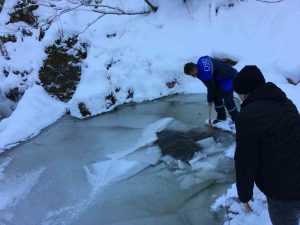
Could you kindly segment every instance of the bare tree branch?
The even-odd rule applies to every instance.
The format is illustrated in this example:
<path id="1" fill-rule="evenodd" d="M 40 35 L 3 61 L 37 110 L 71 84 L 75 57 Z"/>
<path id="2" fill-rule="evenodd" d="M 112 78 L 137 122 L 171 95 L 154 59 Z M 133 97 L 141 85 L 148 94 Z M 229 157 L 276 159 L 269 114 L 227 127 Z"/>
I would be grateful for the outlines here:
<path id="1" fill-rule="evenodd" d="M 152 10 L 152 11 L 156 12 L 158 9 L 159 8 L 155 6 L 149 1 L 151 0 L 144 0 L 150 7 Z"/>
<path id="2" fill-rule="evenodd" d="M 150 11 L 134 12 L 119 10 L 113 11 L 93 10 L 92 10 L 93 12 L 100 13 L 106 15 L 135 15 L 148 14 L 152 12 Z"/>
<path id="3" fill-rule="evenodd" d="M 265 3 L 278 3 L 283 1 L 285 0 L 277 0 L 273 1 L 263 0 L 255 0 L 257 1 Z"/>
<path id="4" fill-rule="evenodd" d="M 106 15 L 101 15 L 99 16 L 95 19 L 95 20 L 88 24 L 86 28 L 82 31 L 79 33 L 77 34 L 79 35 L 83 33 L 91 26 L 95 23 L 100 19 Z"/>
<path id="5" fill-rule="evenodd" d="M 65 14 L 69 13 L 73 11 L 87 11 L 100 14 L 96 19 L 87 24 L 86 28 L 82 30 L 79 34 L 84 32 L 99 20 L 106 15 L 137 15 L 148 14 L 153 11 L 157 11 L 157 7 L 153 6 L 149 0 L 143 0 L 150 6 L 151 10 L 142 9 L 137 11 L 127 9 L 123 7 L 123 1 L 120 7 L 106 4 L 102 4 L 102 0 L 96 1 L 91 5 L 92 1 L 86 0 L 66 0 L 69 4 L 69 8 L 61 7 L 59 3 L 61 3 L 65 0 L 48 0 L 46 1 L 40 1 L 37 3 L 26 5 L 21 9 L 29 8 L 34 6 L 39 7 L 37 6 L 45 7 L 53 9 L 53 14 L 43 18 L 39 17 L 38 26 L 34 27 L 28 24 L 24 25 L 20 24 L 15 24 L 18 31 L 21 28 L 25 28 L 29 31 L 39 28 L 43 32 L 49 29 L 52 24 L 57 21 Z"/>

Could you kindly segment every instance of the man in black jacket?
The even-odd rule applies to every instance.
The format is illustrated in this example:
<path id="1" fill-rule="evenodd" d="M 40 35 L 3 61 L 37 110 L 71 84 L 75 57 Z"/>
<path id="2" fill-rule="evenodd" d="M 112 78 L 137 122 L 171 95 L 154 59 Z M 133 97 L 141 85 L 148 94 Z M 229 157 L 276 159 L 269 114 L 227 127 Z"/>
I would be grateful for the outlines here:
<path id="1" fill-rule="evenodd" d="M 234 89 L 240 96 L 242 101 L 241 110 L 236 119 L 236 145 L 235 160 L 237 185 L 238 194 L 240 200 L 244 205 L 246 210 L 250 211 L 251 207 L 248 203 L 253 197 L 254 182 L 260 190 L 267 196 L 270 219 L 274 225 L 298 225 L 300 216 L 300 115 L 295 105 L 286 96 L 284 92 L 273 83 L 266 83 L 261 71 L 255 66 L 245 66 L 239 73 L 233 81 Z"/>

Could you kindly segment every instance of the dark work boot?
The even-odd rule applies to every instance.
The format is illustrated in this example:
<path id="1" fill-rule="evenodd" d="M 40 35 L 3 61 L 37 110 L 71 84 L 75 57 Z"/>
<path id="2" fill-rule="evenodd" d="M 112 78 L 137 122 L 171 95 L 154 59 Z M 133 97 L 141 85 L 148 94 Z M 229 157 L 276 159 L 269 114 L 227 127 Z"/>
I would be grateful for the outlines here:
<path id="1" fill-rule="evenodd" d="M 224 105 L 220 105 L 222 106 L 215 106 L 215 111 L 217 112 L 217 116 L 216 120 L 218 120 L 222 121 L 226 120 L 226 113 Z"/>

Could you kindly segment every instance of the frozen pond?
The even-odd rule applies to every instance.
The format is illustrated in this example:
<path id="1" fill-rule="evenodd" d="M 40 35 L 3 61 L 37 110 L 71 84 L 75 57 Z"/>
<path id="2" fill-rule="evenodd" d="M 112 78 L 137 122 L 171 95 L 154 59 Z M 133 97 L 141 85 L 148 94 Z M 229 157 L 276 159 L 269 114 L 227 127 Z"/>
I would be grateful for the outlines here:
<path id="1" fill-rule="evenodd" d="M 86 120 L 79 120 L 66 116 L 50 127 L 44 130 L 39 136 L 8 151 L 0 156 L 0 225 L 61 225 L 65 224 L 80 225 L 204 225 L 224 224 L 224 214 L 220 212 L 211 212 L 210 207 L 216 198 L 224 192 L 234 180 L 233 162 L 224 156 L 224 149 L 232 143 L 234 138 L 227 134 L 217 145 L 211 139 L 205 142 L 206 147 L 191 168 L 183 170 L 169 167 L 165 162 L 160 161 L 160 151 L 157 145 L 153 144 L 156 139 L 156 132 L 162 130 L 166 127 L 181 130 L 202 126 L 204 121 L 207 117 L 206 95 L 178 95 L 161 99 L 157 101 L 123 106 L 110 113 Z"/>

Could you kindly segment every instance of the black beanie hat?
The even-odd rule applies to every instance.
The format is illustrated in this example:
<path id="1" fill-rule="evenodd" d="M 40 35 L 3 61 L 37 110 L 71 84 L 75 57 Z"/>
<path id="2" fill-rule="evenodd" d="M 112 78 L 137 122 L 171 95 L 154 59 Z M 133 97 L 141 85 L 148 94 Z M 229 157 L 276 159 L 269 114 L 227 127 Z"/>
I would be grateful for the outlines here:
<path id="1" fill-rule="evenodd" d="M 258 67 L 254 65 L 247 65 L 240 71 L 234 79 L 233 82 L 234 91 L 239 94 L 246 94 L 250 93 L 256 89 L 260 86 L 266 83 L 265 79 L 262 73 Z"/>

